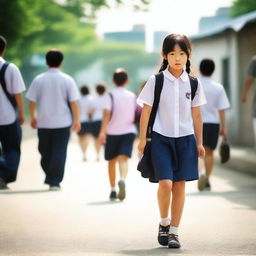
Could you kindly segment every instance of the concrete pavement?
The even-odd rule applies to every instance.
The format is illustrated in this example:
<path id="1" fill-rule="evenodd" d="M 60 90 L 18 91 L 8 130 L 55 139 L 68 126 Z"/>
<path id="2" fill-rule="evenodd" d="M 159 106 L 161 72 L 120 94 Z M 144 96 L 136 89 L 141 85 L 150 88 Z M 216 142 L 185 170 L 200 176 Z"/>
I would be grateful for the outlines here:
<path id="1" fill-rule="evenodd" d="M 0 255 L 70 256 L 75 255 L 115 256 L 120 255 L 171 255 L 175 254 L 184 255 L 256 255 L 256 202 L 255 198 L 256 190 L 256 178 L 230 170 L 223 166 L 216 166 L 212 180 L 212 192 L 198 192 L 196 182 L 187 182 L 187 194 L 185 207 L 180 230 L 181 249 L 170 250 L 159 246 L 156 239 L 159 218 L 158 213 L 156 196 L 157 186 L 140 177 L 136 169 L 137 159 L 135 151 L 129 165 L 130 169 L 127 180 L 127 198 L 122 202 L 112 202 L 108 201 L 109 189 L 106 161 L 96 162 L 93 148 L 89 147 L 88 162 L 83 162 L 77 142 L 77 137 L 73 134 L 69 146 L 65 177 L 62 184 L 63 190 L 56 192 L 48 192 L 48 186 L 43 184 L 44 176 L 39 164 L 39 155 L 37 151 L 37 140 L 32 132 L 22 144 L 23 153 L 17 182 L 10 184 L 10 190 L 0 192 Z"/>

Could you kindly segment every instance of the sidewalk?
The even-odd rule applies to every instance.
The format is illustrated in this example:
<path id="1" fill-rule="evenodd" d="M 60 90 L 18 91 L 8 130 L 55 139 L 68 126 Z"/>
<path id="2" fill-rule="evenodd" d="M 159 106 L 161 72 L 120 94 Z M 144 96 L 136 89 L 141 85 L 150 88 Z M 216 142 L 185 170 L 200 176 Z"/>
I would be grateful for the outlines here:
<path id="1" fill-rule="evenodd" d="M 219 153 L 217 149 L 215 153 L 217 163 L 220 167 L 223 166 L 230 169 L 244 173 L 256 176 L 256 150 L 255 148 L 235 147 L 231 146 L 230 151 L 230 159 L 227 163 L 223 164 L 220 163 Z"/>
<path id="2" fill-rule="evenodd" d="M 24 129 L 24 140 L 22 144 L 22 158 L 17 181 L 9 185 L 11 190 L 0 192 L 1 209 L 0 214 L 0 256 L 117 256 L 138 256 L 142 255 L 153 256 L 181 255 L 212 256 L 220 255 L 244 256 L 255 255 L 256 249 L 255 237 L 256 223 L 255 178 L 217 165 L 213 174 L 211 191 L 198 192 L 196 181 L 188 182 L 186 188 L 187 197 L 180 229 L 180 237 L 182 244 L 182 248 L 178 250 L 169 250 L 165 247 L 160 247 L 156 240 L 159 217 L 157 202 L 157 184 L 151 184 L 145 179 L 141 178 L 136 168 L 138 159 L 135 150 L 132 158 L 129 162 L 129 171 L 127 179 L 127 198 L 122 202 L 118 201 L 112 202 L 108 199 L 110 191 L 107 172 L 107 163 L 103 161 L 97 162 L 91 142 L 88 152 L 88 161 L 83 162 L 76 134 L 72 133 L 68 149 L 68 154 L 65 175 L 61 191 L 55 192 L 50 192 L 47 185 L 43 184 L 44 176 L 40 166 L 40 158 L 37 148 L 37 138 L 32 136 L 36 133 L 27 126 Z"/>

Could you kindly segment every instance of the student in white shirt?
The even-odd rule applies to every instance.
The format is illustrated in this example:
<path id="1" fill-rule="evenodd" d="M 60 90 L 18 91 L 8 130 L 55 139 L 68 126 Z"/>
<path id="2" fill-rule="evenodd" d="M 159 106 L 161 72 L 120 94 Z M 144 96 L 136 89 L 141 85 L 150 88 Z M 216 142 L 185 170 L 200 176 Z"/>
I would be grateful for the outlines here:
<path id="1" fill-rule="evenodd" d="M 201 84 L 198 82 L 195 96 L 192 100 L 192 93 L 189 76 L 190 70 L 190 64 L 191 46 L 187 36 L 176 34 L 170 34 L 164 40 L 162 50 L 163 63 L 160 69 L 163 73 L 164 81 L 157 113 L 153 128 L 151 144 L 151 155 L 153 163 L 155 177 L 159 184 L 158 191 L 158 204 L 161 218 L 159 226 L 158 239 L 159 243 L 170 248 L 180 248 L 180 243 L 178 237 L 178 230 L 183 210 L 185 198 L 185 182 L 198 179 L 198 157 L 204 157 L 204 149 L 202 143 L 202 123 L 200 106 L 206 102 Z M 153 74 L 149 79 L 140 94 L 137 100 L 138 104 L 143 105 L 140 121 L 140 131 L 138 151 L 143 154 L 146 143 L 146 133 L 149 119 L 154 99 L 155 77 Z M 169 218 L 169 211 L 171 215 Z"/>
<path id="2" fill-rule="evenodd" d="M 94 98 L 92 106 L 93 110 L 92 115 L 92 134 L 94 138 L 94 142 L 97 160 L 98 162 L 100 159 L 100 155 L 101 143 L 99 137 L 100 130 L 103 117 L 103 113 L 105 105 L 105 98 L 106 86 L 103 84 L 97 84 L 96 86 L 96 90 L 97 96 Z"/>
<path id="3" fill-rule="evenodd" d="M 37 76 L 32 82 L 26 96 L 30 101 L 29 106 L 31 127 L 38 130 L 39 146 L 38 146 L 41 157 L 41 165 L 46 176 L 45 183 L 49 185 L 49 190 L 60 190 L 60 184 L 63 178 L 66 159 L 67 147 L 70 134 L 70 127 L 74 132 L 78 132 L 80 128 L 79 112 L 78 101 L 80 97 L 78 89 L 73 78 L 61 71 L 60 69 L 63 59 L 63 53 L 55 48 L 46 53 L 46 62 L 49 68 L 48 71 Z"/>
<path id="4" fill-rule="evenodd" d="M 223 86 L 212 79 L 211 77 L 214 71 L 215 67 L 214 61 L 211 59 L 203 59 L 200 64 L 200 70 L 201 74 L 200 81 L 203 86 L 205 92 L 207 103 L 206 105 L 202 106 L 203 128 L 203 143 L 205 150 L 205 156 L 204 160 L 200 164 L 200 178 L 198 182 L 198 189 L 201 191 L 205 189 L 211 189 L 211 187 L 209 179 L 211 175 L 214 163 L 214 151 L 217 145 L 219 134 L 225 137 L 227 136 L 226 122 L 225 117 L 225 110 L 229 108 L 230 106 L 225 90 Z M 205 174 L 203 173 L 203 169 L 205 169 Z"/>
<path id="5" fill-rule="evenodd" d="M 90 137 L 91 137 L 92 131 L 92 126 L 91 117 L 93 109 L 92 108 L 93 101 L 93 97 L 90 93 L 89 89 L 87 85 L 83 85 L 80 89 L 80 92 L 82 96 L 79 102 L 80 110 L 80 116 L 81 128 L 79 132 L 78 133 L 79 138 L 79 142 L 83 155 L 83 160 L 86 161 L 87 159 L 86 154 Z"/>
<path id="6" fill-rule="evenodd" d="M 133 142 L 135 138 L 136 130 L 134 123 L 135 108 L 136 106 L 135 102 L 136 98 L 135 94 L 125 88 L 128 84 L 128 72 L 120 68 L 113 73 L 113 81 L 116 86 L 106 97 L 105 105 L 102 124 L 100 134 L 100 139 L 102 143 L 106 143 L 105 148 L 105 158 L 108 162 L 108 167 L 109 179 L 111 187 L 110 199 L 113 200 L 117 199 L 124 200 L 126 196 L 126 187 L 125 180 L 128 170 L 128 160 L 132 155 Z M 116 192 L 116 163 L 119 163 L 120 179 L 118 183 L 119 189 L 118 196 Z"/>
<path id="7" fill-rule="evenodd" d="M 23 99 L 22 93 L 25 89 L 24 82 L 20 72 L 16 65 L 12 63 L 8 64 L 3 58 L 7 43 L 6 39 L 2 36 L 0 36 L 0 71 L 1 75 L 0 84 L 0 142 L 2 149 L 2 155 L 0 159 L 0 189 L 8 189 L 7 184 L 16 180 L 20 159 L 21 150 L 20 148 L 22 136 L 22 131 L 20 126 L 24 123 L 25 119 Z M 3 89 L 4 87 L 6 91 Z"/>

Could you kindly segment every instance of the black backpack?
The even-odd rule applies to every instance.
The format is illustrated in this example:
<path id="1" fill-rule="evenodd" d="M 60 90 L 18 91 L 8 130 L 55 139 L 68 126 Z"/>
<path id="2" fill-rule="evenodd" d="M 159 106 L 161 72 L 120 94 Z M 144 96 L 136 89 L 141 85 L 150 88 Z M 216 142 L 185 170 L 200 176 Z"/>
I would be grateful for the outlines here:
<path id="1" fill-rule="evenodd" d="M 4 75 L 5 77 L 5 72 L 9 64 L 8 62 L 5 62 L 2 67 L 0 71 L 0 85 L 1 85 L 6 96 L 15 110 L 17 108 L 17 104 L 15 99 L 14 96 L 11 95 L 7 90 Z"/>
<path id="2" fill-rule="evenodd" d="M 154 182 L 152 183 L 158 182 L 155 178 L 153 165 L 151 157 L 151 145 L 152 131 L 160 99 L 161 93 L 163 87 L 164 77 L 163 72 L 161 72 L 155 75 L 155 77 L 156 83 L 155 81 L 154 100 L 151 112 L 148 123 L 147 132 L 146 136 L 147 140 L 146 145 L 144 149 L 144 153 L 141 159 L 138 163 L 137 168 L 137 170 L 141 172 L 141 176 L 145 178 L 148 178 L 150 182 Z M 191 102 L 194 98 L 198 87 L 198 82 L 197 78 L 195 78 L 189 75 L 191 90 Z"/>

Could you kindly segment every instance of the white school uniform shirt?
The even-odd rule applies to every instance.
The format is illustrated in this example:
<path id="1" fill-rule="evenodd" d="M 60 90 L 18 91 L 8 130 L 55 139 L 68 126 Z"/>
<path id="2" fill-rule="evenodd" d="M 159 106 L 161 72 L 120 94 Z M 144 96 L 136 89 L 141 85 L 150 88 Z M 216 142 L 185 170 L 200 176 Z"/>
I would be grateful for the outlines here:
<path id="1" fill-rule="evenodd" d="M 51 129 L 60 128 L 64 128 L 70 126 L 72 122 L 72 118 L 71 111 L 68 105 L 68 102 L 78 101 L 80 99 L 80 95 L 77 87 L 75 82 L 72 77 L 64 73 L 57 68 L 49 68 L 48 71 L 37 76 L 32 82 L 26 95 L 29 100 L 37 104 L 37 128 L 47 128 Z"/>
<path id="2" fill-rule="evenodd" d="M 95 97 L 92 104 L 92 107 L 94 110 L 92 117 L 92 121 L 101 121 L 103 118 L 103 113 L 105 105 L 105 95 L 99 95 Z"/>
<path id="3" fill-rule="evenodd" d="M 91 95 L 84 95 L 86 96 L 82 96 L 79 102 L 80 110 L 80 120 L 83 124 L 83 122 L 87 122 L 89 121 L 89 117 L 88 113 L 92 108 L 93 100 L 93 96 Z"/>
<path id="4" fill-rule="evenodd" d="M 117 87 L 110 92 L 113 96 L 114 105 L 112 110 L 112 102 L 109 94 L 106 94 L 105 99 L 105 105 L 104 109 L 106 109 L 112 111 L 112 115 L 110 120 L 107 126 L 107 134 L 110 135 L 119 135 L 131 133 L 136 133 L 136 129 L 134 124 L 134 120 L 136 103 L 136 97 L 134 93 L 128 90 L 124 87 Z"/>
<path id="5" fill-rule="evenodd" d="M 198 81 L 198 87 L 194 98 L 191 102 L 191 91 L 190 80 L 185 70 L 180 77 L 176 79 L 167 69 L 163 71 L 164 76 L 164 80 L 158 108 L 155 121 L 153 127 L 153 131 L 165 136 L 175 138 L 190 135 L 194 133 L 193 123 L 191 111 L 191 107 L 195 107 L 200 106 L 206 103 L 204 92 L 200 81 Z M 153 74 L 149 79 L 139 95 L 137 101 L 137 103 L 142 107 L 144 103 L 150 106 L 153 106 L 154 97 L 155 81 L 155 77 Z"/>
<path id="6" fill-rule="evenodd" d="M 5 77 L 6 88 L 8 92 L 12 95 L 21 93 L 26 90 L 25 89 L 25 85 L 21 74 L 18 68 L 15 64 L 11 63 L 10 63 L 7 68 L 5 72 Z M 16 112 L 15 111 L 9 100 L 5 94 L 1 85 L 0 86 L 0 125 L 8 125 L 14 123 L 14 122 L 17 118 Z M 6 61 L 0 56 L 0 70 Z"/>
<path id="7" fill-rule="evenodd" d="M 203 122 L 206 123 L 213 123 L 218 124 L 220 123 L 219 114 L 219 110 L 224 110 L 229 108 L 230 104 L 225 91 L 224 87 L 220 84 L 216 82 L 209 77 L 200 77 L 199 79 L 204 89 L 205 95 L 208 103 L 201 107 Z"/>

